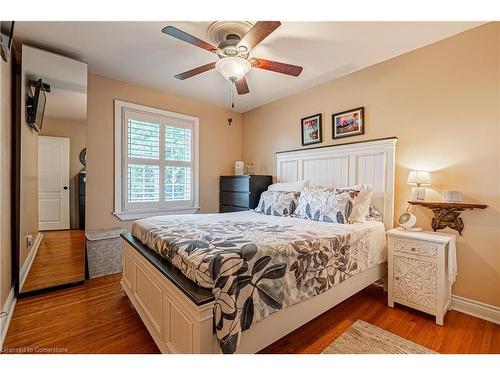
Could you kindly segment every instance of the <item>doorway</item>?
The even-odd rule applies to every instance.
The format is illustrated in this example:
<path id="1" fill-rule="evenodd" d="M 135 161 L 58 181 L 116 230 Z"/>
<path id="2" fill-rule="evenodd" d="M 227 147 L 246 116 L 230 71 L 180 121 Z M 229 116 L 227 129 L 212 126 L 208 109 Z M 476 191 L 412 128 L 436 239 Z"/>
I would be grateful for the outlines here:
<path id="1" fill-rule="evenodd" d="M 70 138 L 45 136 L 38 136 L 38 197 L 39 219 L 39 231 L 52 230 L 61 230 L 70 229 L 70 192 L 69 187 L 70 159 Z"/>

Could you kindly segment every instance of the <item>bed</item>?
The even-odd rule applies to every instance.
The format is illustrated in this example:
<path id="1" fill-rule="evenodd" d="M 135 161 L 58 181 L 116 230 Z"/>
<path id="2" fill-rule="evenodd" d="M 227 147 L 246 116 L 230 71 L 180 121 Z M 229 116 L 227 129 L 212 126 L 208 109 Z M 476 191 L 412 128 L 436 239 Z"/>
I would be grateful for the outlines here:
<path id="1" fill-rule="evenodd" d="M 278 216 L 271 216 L 249 211 L 238 213 L 164 216 L 140 220 L 134 223 L 132 233 L 124 235 L 124 266 L 122 287 L 141 317 L 162 353 L 254 353 L 263 348 L 386 275 L 385 250 L 385 230 L 392 228 L 393 212 L 394 159 L 396 138 L 386 139 L 345 145 L 278 153 L 277 158 L 277 181 L 290 182 L 307 179 L 314 185 L 331 186 L 349 186 L 357 184 L 370 184 L 374 189 L 373 204 L 382 213 L 383 221 L 371 221 L 361 224 L 341 224 Z"/>

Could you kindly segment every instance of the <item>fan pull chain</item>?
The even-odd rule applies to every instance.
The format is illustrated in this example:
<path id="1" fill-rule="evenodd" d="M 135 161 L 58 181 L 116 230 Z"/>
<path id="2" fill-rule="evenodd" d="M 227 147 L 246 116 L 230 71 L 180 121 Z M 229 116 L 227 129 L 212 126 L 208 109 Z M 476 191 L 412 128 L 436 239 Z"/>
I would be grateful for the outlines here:
<path id="1" fill-rule="evenodd" d="M 232 81 L 231 84 L 231 108 L 234 108 L 235 106 L 234 100 L 235 98 L 235 92 L 234 94 L 235 89 L 235 85 Z"/>

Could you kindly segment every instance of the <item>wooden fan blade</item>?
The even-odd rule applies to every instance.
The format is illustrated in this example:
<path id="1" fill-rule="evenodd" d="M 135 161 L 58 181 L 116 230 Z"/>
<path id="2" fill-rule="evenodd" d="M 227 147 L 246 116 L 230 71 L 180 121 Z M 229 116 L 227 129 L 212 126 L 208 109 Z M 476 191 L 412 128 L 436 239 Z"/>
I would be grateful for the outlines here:
<path id="1" fill-rule="evenodd" d="M 236 89 L 239 95 L 241 95 L 249 93 L 249 90 L 247 82 L 245 77 L 244 77 L 239 80 L 235 82 Z"/>
<path id="2" fill-rule="evenodd" d="M 245 46 L 248 50 L 252 50 L 256 46 L 282 24 L 278 21 L 258 21 L 247 33 L 241 40 L 238 44 L 238 46 Z"/>
<path id="3" fill-rule="evenodd" d="M 194 76 L 212 69 L 215 67 L 215 62 L 213 62 L 198 67 L 182 73 L 175 75 L 175 78 L 182 80 L 189 78 Z"/>
<path id="4" fill-rule="evenodd" d="M 162 32 L 173 37 L 201 48 L 211 52 L 217 51 L 217 48 L 210 44 L 187 33 L 175 27 L 171 26 L 167 26 L 161 30 Z"/>
<path id="5" fill-rule="evenodd" d="M 276 72 L 293 76 L 298 77 L 301 73 L 304 67 L 273 61 L 264 59 L 256 58 L 252 58 L 251 61 L 252 65 L 257 68 Z"/>

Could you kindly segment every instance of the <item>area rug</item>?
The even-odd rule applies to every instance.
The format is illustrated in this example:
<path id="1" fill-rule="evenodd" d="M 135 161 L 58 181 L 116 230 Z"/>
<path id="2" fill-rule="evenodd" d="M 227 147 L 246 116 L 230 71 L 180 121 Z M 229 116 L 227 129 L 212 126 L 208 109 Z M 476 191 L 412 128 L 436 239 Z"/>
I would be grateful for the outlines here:
<path id="1" fill-rule="evenodd" d="M 327 347 L 321 354 L 437 354 L 437 353 L 422 346 L 414 343 L 382 329 L 361 320 L 358 320 L 353 324 Z"/>

